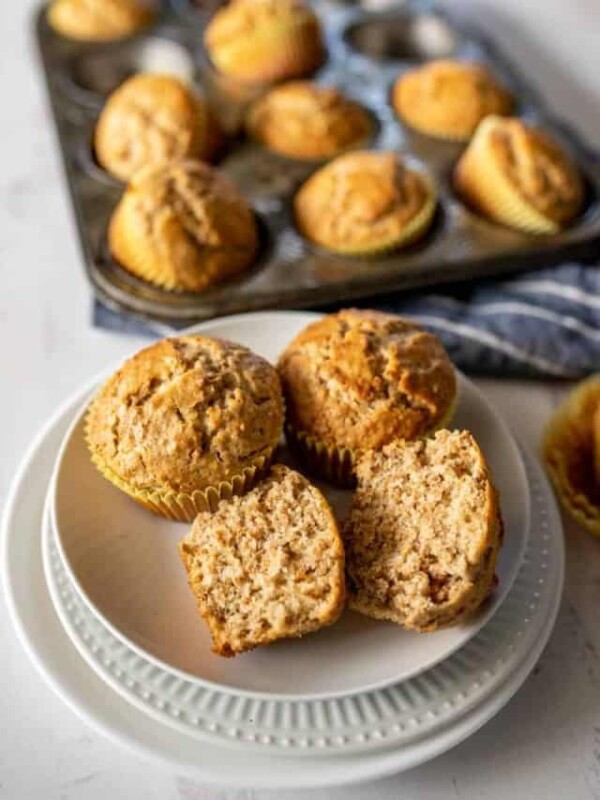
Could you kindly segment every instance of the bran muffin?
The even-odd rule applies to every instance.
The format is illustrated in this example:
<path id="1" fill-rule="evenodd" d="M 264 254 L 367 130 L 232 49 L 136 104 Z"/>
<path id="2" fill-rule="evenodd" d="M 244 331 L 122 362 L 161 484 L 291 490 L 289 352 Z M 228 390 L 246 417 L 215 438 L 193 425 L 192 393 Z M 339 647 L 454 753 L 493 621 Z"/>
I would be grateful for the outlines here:
<path id="1" fill-rule="evenodd" d="M 306 465 L 316 473 L 342 486 L 352 485 L 354 463 L 362 450 L 378 449 L 397 438 L 411 439 L 427 435 L 450 420 L 455 403 L 456 381 L 454 369 L 439 339 L 413 323 L 396 316 L 375 311 L 349 309 L 321 318 L 299 333 L 280 356 L 277 366 L 286 402 L 286 435 L 291 448 Z"/>
<path id="2" fill-rule="evenodd" d="M 600 537 L 600 374 L 596 374 L 582 382 L 576 387 L 553 415 L 546 428 L 543 441 L 543 456 L 546 468 L 562 505 L 572 517 L 590 532 Z"/>
<path id="3" fill-rule="evenodd" d="M 497 497 L 486 462 L 474 438 L 466 431 L 440 430 L 432 438 L 413 442 L 396 441 L 377 452 L 366 452 L 357 465 L 358 485 L 344 530 L 347 564 L 349 603 L 352 609 L 371 617 L 392 621 L 406 628 L 426 632 L 461 622 L 474 613 L 491 591 L 494 583 L 495 568 L 502 537 L 502 527 Z"/>
<path id="4" fill-rule="evenodd" d="M 512 112 L 514 104 L 512 97 L 482 64 L 443 59 L 430 62 L 402 74 L 395 83 L 392 94 L 392 103 L 397 114 L 409 127 L 431 137 L 459 141 L 468 141 L 483 118 L 491 114 L 506 115 Z"/>
<path id="5" fill-rule="evenodd" d="M 423 237 L 432 223 L 437 203 L 433 182 L 423 173 L 406 165 L 396 152 L 359 151 L 339 156 L 312 175 L 302 186 L 294 198 L 294 209 L 296 225 L 304 237 L 330 251 L 347 256 L 375 257 L 408 245 Z"/>
<path id="6" fill-rule="evenodd" d="M 242 82 L 253 83 L 264 83 L 305 76 L 320 66 L 324 59 L 325 53 L 319 21 L 311 9 L 301 0 L 235 0 L 217 12 L 206 27 L 204 38 L 205 47 L 212 62 L 218 72 Z"/>
<path id="7" fill-rule="evenodd" d="M 337 89 L 318 85 L 307 81 L 292 81 L 273 89 L 253 104 L 247 116 L 246 127 L 251 137 L 269 149 L 289 158 L 305 160 L 318 160 L 330 158 L 344 151 L 364 144 L 373 132 L 373 123 L 367 111 L 357 103 L 347 98 Z"/>
<path id="8" fill-rule="evenodd" d="M 490 116 L 481 123 L 473 139 L 455 167 L 454 185 L 458 193 L 470 206 L 490 219 L 516 229 L 535 234 L 554 234 L 572 222 L 581 212 L 584 200 L 584 188 L 581 175 L 564 150 L 545 132 L 517 118 L 505 118 Z"/>
<path id="9" fill-rule="evenodd" d="M 254 262 L 258 249 L 258 231 L 253 213 L 235 186 L 222 174 L 197 160 L 178 160 L 145 168 L 134 175 L 112 215 L 108 233 L 110 252 L 126 270 L 151 283 L 172 290 L 200 292 L 217 282 L 244 271 Z"/>
<path id="10" fill-rule="evenodd" d="M 166 75 L 143 73 L 129 78 L 110 95 L 97 122 L 94 135 L 94 148 L 97 159 L 101 166 L 117 178 L 127 181 L 142 167 L 174 159 L 193 158 L 208 161 L 215 155 L 219 144 L 220 134 L 216 120 L 204 100 L 197 95 L 192 88 L 177 78 Z"/>
<path id="11" fill-rule="evenodd" d="M 280 385 L 275 369 L 267 362 L 241 345 L 201 336 L 189 335 L 160 341 L 146 348 L 127 361 L 102 387 L 90 405 L 86 420 L 86 439 L 93 461 L 102 475 L 143 505 L 160 515 L 191 522 L 199 511 L 214 507 L 220 498 L 246 491 L 266 469 L 281 436 L 284 412 Z"/>
<path id="12" fill-rule="evenodd" d="M 48 10 L 47 18 L 50 25 L 55 31 L 68 38 L 84 41 L 104 41 L 132 35 L 153 22 L 157 13 L 156 3 L 145 0 L 52 0 Z"/>
<path id="13" fill-rule="evenodd" d="M 200 614 L 208 624 L 212 636 L 214 653 L 224 656 L 231 656 L 283 638 L 299 637 L 335 622 L 343 609 L 345 593 L 344 584 L 344 551 L 334 515 L 324 496 L 299 473 L 279 465 L 273 467 L 269 475 L 245 496 L 221 501 L 214 513 L 202 513 L 196 518 L 191 533 L 179 544 L 180 552 Z"/>

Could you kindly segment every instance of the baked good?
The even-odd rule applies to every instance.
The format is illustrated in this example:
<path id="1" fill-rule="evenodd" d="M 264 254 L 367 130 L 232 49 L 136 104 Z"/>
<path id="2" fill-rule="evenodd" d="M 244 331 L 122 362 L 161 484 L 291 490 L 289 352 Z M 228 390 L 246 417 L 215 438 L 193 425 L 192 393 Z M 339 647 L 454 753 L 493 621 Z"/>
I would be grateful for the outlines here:
<path id="1" fill-rule="evenodd" d="M 204 41 L 209 57 L 218 72 L 242 82 L 263 83 L 304 76 L 314 71 L 323 62 L 325 54 L 319 21 L 309 6 L 301 0 L 234 0 L 230 4 L 219 10 L 211 20 L 205 30 Z"/>
<path id="2" fill-rule="evenodd" d="M 520 119 L 489 116 L 481 123 L 474 137 L 455 167 L 454 184 L 458 193 L 470 206 L 490 219 L 513 228 L 536 234 L 555 234 L 575 219 L 582 209 L 584 200 L 584 188 L 581 175 L 564 150 L 545 132 Z"/>
<path id="3" fill-rule="evenodd" d="M 346 97 L 336 88 L 324 87 L 308 81 L 291 81 L 274 88 L 252 105 L 247 116 L 246 126 L 250 136 L 271 150 L 293 159 L 316 160 L 330 158 L 346 150 L 364 144 L 373 132 L 373 124 L 369 115 L 362 106 Z"/>
<path id="4" fill-rule="evenodd" d="M 334 515 L 322 494 L 299 473 L 279 465 L 272 468 L 270 474 L 246 495 L 221 502 L 214 513 L 202 513 L 196 519 L 190 533 L 180 544 L 180 552 L 199 611 L 210 627 L 215 653 L 224 656 L 231 656 L 283 638 L 299 637 L 333 623 L 340 616 L 344 603 L 344 551 Z"/>
<path id="5" fill-rule="evenodd" d="M 127 181 L 141 168 L 148 165 L 170 160 L 190 157 L 208 161 L 214 156 L 219 144 L 220 134 L 216 120 L 204 100 L 182 81 L 172 76 L 142 73 L 129 78 L 110 95 L 97 122 L 94 135 L 94 149 L 99 164 L 117 178 Z"/>
<path id="6" fill-rule="evenodd" d="M 437 200 L 433 183 L 425 174 L 405 164 L 401 156 L 394 152 L 359 151 L 339 156 L 316 172 L 301 187 L 294 199 L 294 210 L 296 225 L 303 236 L 330 251 L 349 256 L 377 256 L 404 247 L 424 236 L 433 221 Z"/>
<path id="7" fill-rule="evenodd" d="M 514 103 L 513 98 L 484 66 L 476 63 L 447 59 L 429 62 L 403 73 L 395 82 L 392 93 L 392 104 L 400 119 L 410 127 L 431 137 L 459 141 L 468 141 L 481 121 L 490 114 L 505 115 L 512 113 Z"/>
<path id="8" fill-rule="evenodd" d="M 217 282 L 247 269 L 254 261 L 258 248 L 258 231 L 253 213 L 235 186 L 222 174 L 198 160 L 179 160 L 146 167 L 134 175 L 112 215 L 108 233 L 110 252 L 123 267 L 138 277 L 167 289 L 200 292 Z"/>
<path id="9" fill-rule="evenodd" d="M 588 378 L 577 386 L 553 415 L 546 428 L 543 441 L 543 458 L 557 495 L 563 506 L 572 517 L 590 532 L 600 537 L 600 373 Z"/>
<path id="10" fill-rule="evenodd" d="M 302 330 L 280 356 L 277 366 L 286 402 L 286 434 L 290 446 L 312 471 L 342 485 L 351 485 L 353 480 L 353 464 L 363 449 L 378 449 L 397 438 L 412 439 L 426 435 L 448 422 L 453 412 L 456 394 L 456 379 L 454 369 L 439 339 L 411 322 L 396 316 L 375 311 L 349 309 L 323 317 Z"/>
<path id="11" fill-rule="evenodd" d="M 281 436 L 284 411 L 279 379 L 270 364 L 243 346 L 216 339 L 191 335 L 162 340 L 133 355 L 102 387 L 92 402 L 86 417 L 86 439 L 93 460 L 102 475 L 150 510 L 169 518 L 191 521 L 200 510 L 214 508 L 219 499 L 247 490 L 267 467 Z"/>
<path id="12" fill-rule="evenodd" d="M 413 442 L 395 441 L 378 452 L 366 452 L 357 464 L 358 485 L 344 530 L 350 608 L 371 617 L 392 621 L 410 629 L 428 631 L 455 624 L 473 614 L 490 592 L 494 582 L 496 560 L 501 542 L 502 527 L 497 497 L 486 462 L 473 436 L 467 431 L 440 430 L 431 438 Z"/>
<path id="13" fill-rule="evenodd" d="M 50 25 L 55 31 L 68 38 L 85 41 L 104 41 L 132 35 L 153 22 L 157 13 L 156 3 L 151 0 L 52 0 L 48 9 L 47 18 Z"/>

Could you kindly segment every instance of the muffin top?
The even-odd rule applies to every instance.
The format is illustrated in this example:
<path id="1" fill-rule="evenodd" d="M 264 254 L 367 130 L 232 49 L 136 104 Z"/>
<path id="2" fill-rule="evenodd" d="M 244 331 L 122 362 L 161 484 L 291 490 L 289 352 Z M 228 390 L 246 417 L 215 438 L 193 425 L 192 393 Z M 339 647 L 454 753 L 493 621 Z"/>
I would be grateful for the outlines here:
<path id="1" fill-rule="evenodd" d="M 215 150 L 216 138 L 215 133 L 216 125 L 205 102 L 193 92 L 191 88 L 177 78 L 166 75 L 148 74 L 138 74 L 128 79 L 111 94 L 103 109 L 96 126 L 94 138 L 95 153 L 100 164 L 111 173 L 122 180 L 129 180 L 138 169 L 153 163 L 187 157 L 209 159 Z"/>
<path id="2" fill-rule="evenodd" d="M 280 357 L 278 366 L 291 427 L 329 445 L 354 451 L 379 447 L 396 438 L 409 439 L 423 435 L 441 422 L 451 409 L 456 393 L 456 380 L 453 367 L 440 341 L 433 335 L 413 324 L 396 316 L 374 311 L 349 309 L 327 316 L 310 325 L 293 340 Z"/>
<path id="3" fill-rule="evenodd" d="M 360 151 L 341 155 L 312 175 L 299 190 L 294 201 L 296 222 L 302 234 L 316 243 L 344 252 L 359 252 L 372 246 L 383 249 L 394 244 L 405 236 L 411 223 L 436 202 L 433 187 L 423 174 L 406 166 L 398 153 Z"/>
<path id="4" fill-rule="evenodd" d="M 50 26 L 63 35 L 73 39 L 91 41 L 103 41 L 130 35 L 152 22 L 156 15 L 156 4 L 148 0 L 53 0 L 48 11 L 48 19 Z"/>
<path id="5" fill-rule="evenodd" d="M 258 249 L 258 235 L 255 219 L 248 205 L 237 189 L 226 177 L 202 162 L 193 160 L 180 160 L 145 168 L 134 175 L 112 217 L 109 230 L 109 241 L 112 254 L 127 269 L 167 288 L 201 291 L 216 281 L 239 272 L 250 265 Z"/>
<path id="6" fill-rule="evenodd" d="M 426 134 L 436 137 L 461 140 L 469 140 L 481 120 L 489 114 L 505 115 L 511 113 L 513 106 L 513 99 L 483 65 L 452 60 L 433 61 L 409 71 L 399 77 L 394 86 L 392 100 L 396 112 L 412 127 Z"/>
<path id="7" fill-rule="evenodd" d="M 188 493 L 230 480 L 272 453 L 280 438 L 283 421 L 283 403 L 277 373 L 269 363 L 241 345 L 201 336 L 183 336 L 157 342 L 132 357 L 106 382 L 92 402 L 87 418 L 87 439 L 92 453 L 99 463 L 137 490 L 163 489 Z"/>
<path id="8" fill-rule="evenodd" d="M 252 105 L 247 118 L 247 127 L 251 136 L 269 148 L 291 158 L 308 159 L 318 159 L 331 157 L 366 140 L 372 131 L 371 119 L 363 107 L 347 98 L 335 88 L 325 87 L 306 81 L 293 81 L 273 89 Z"/>

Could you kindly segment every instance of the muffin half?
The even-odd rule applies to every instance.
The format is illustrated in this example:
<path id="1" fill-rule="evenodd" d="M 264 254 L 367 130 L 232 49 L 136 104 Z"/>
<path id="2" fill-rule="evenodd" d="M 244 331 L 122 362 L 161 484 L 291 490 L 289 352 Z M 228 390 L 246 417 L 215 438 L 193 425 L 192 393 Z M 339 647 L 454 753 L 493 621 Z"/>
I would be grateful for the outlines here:
<path id="1" fill-rule="evenodd" d="M 284 412 L 280 384 L 274 368 L 261 358 L 240 345 L 201 336 L 183 336 L 157 342 L 136 355 L 105 383 L 92 402 L 86 418 L 86 439 L 93 460 L 102 475 L 143 505 L 158 514 L 177 520 L 190 521 L 202 510 L 215 507 L 218 500 L 247 490 L 266 469 L 281 436 Z"/>
<path id="2" fill-rule="evenodd" d="M 458 162 L 454 172 L 454 185 L 460 195 L 476 210 L 496 222 L 534 234 L 554 234 L 573 221 L 582 211 L 584 199 L 584 187 L 580 173 L 565 151 L 545 132 L 517 118 L 504 118 L 489 116 L 481 123 L 472 141 Z"/>
<path id="3" fill-rule="evenodd" d="M 435 188 L 431 180 L 423 173 L 407 165 L 396 152 L 360 151 L 341 155 L 313 174 L 303 185 L 294 198 L 295 221 L 300 232 L 309 240 L 329 250 L 343 255 L 361 257 L 376 257 L 408 245 L 423 237 L 432 223 L 437 203 Z"/>
<path id="4" fill-rule="evenodd" d="M 364 310 L 345 310 L 319 319 L 298 334 L 281 355 L 277 365 L 286 401 L 286 435 L 291 448 L 309 469 L 339 485 L 351 486 L 354 478 L 353 465 L 362 451 L 380 448 L 397 438 L 410 439 L 425 436 L 449 421 L 455 404 L 456 380 L 454 369 L 441 343 L 436 337 L 410 322 L 390 314 Z"/>
<path id="5" fill-rule="evenodd" d="M 52 0 L 48 10 L 48 22 L 55 31 L 66 37 L 83 41 L 104 41 L 133 35 L 154 21 L 157 11 L 156 3 L 146 0 Z"/>
<path id="6" fill-rule="evenodd" d="M 486 462 L 476 442 L 469 432 L 440 430 L 433 438 L 410 443 L 397 440 L 379 452 L 366 452 L 357 465 L 358 485 L 343 533 L 346 549 L 349 603 L 351 608 L 370 617 L 392 621 L 407 628 L 425 632 L 456 624 L 471 616 L 492 590 L 496 563 L 502 536 L 502 527 L 497 497 Z"/>
<path id="7" fill-rule="evenodd" d="M 231 656 L 283 638 L 299 637 L 335 622 L 344 607 L 344 552 L 334 515 L 322 494 L 301 475 L 283 466 L 274 466 L 267 477 L 245 496 L 220 502 L 214 513 L 202 513 L 196 518 L 191 532 L 180 544 L 180 552 L 200 614 L 209 625 L 215 652 L 223 656 Z"/>
<path id="8" fill-rule="evenodd" d="M 258 232 L 253 213 L 235 186 L 224 176 L 200 161 L 179 160 L 148 167 L 135 174 L 112 215 L 108 233 L 110 252 L 123 267 L 138 277 L 169 290 L 201 292 L 213 284 L 248 268 L 254 261 L 258 248 Z"/>

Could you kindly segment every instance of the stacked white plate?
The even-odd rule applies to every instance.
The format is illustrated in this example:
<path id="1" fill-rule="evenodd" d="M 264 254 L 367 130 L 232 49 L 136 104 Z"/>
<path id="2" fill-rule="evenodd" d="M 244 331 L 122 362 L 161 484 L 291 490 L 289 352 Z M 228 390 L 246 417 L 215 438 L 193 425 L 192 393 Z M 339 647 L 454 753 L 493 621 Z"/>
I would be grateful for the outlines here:
<path id="1" fill-rule="evenodd" d="M 514 694 L 536 662 L 551 632 L 561 596 L 564 559 L 560 522 L 548 485 L 536 461 L 520 453 L 504 424 L 468 380 L 459 375 L 459 402 L 453 425 L 473 431 L 490 463 L 500 493 L 506 538 L 498 566 L 499 586 L 477 617 L 468 624 L 423 636 L 347 612 L 336 626 L 300 640 L 287 641 L 228 660 L 211 654 L 208 632 L 197 614 L 175 546 L 187 528 L 147 513 L 99 476 L 89 459 L 83 438 L 82 412 L 98 379 L 63 407 L 42 433 L 26 458 L 10 495 L 4 526 L 3 579 L 14 621 L 26 648 L 46 678 L 71 707 L 93 725 L 124 744 L 213 784 L 264 787 L 308 787 L 341 784 L 383 776 L 417 765 L 454 746 L 488 720 Z M 190 329 L 240 342 L 272 360 L 314 315 L 294 311 L 229 317 Z M 327 492 L 338 509 L 348 500 L 343 493 Z"/>

